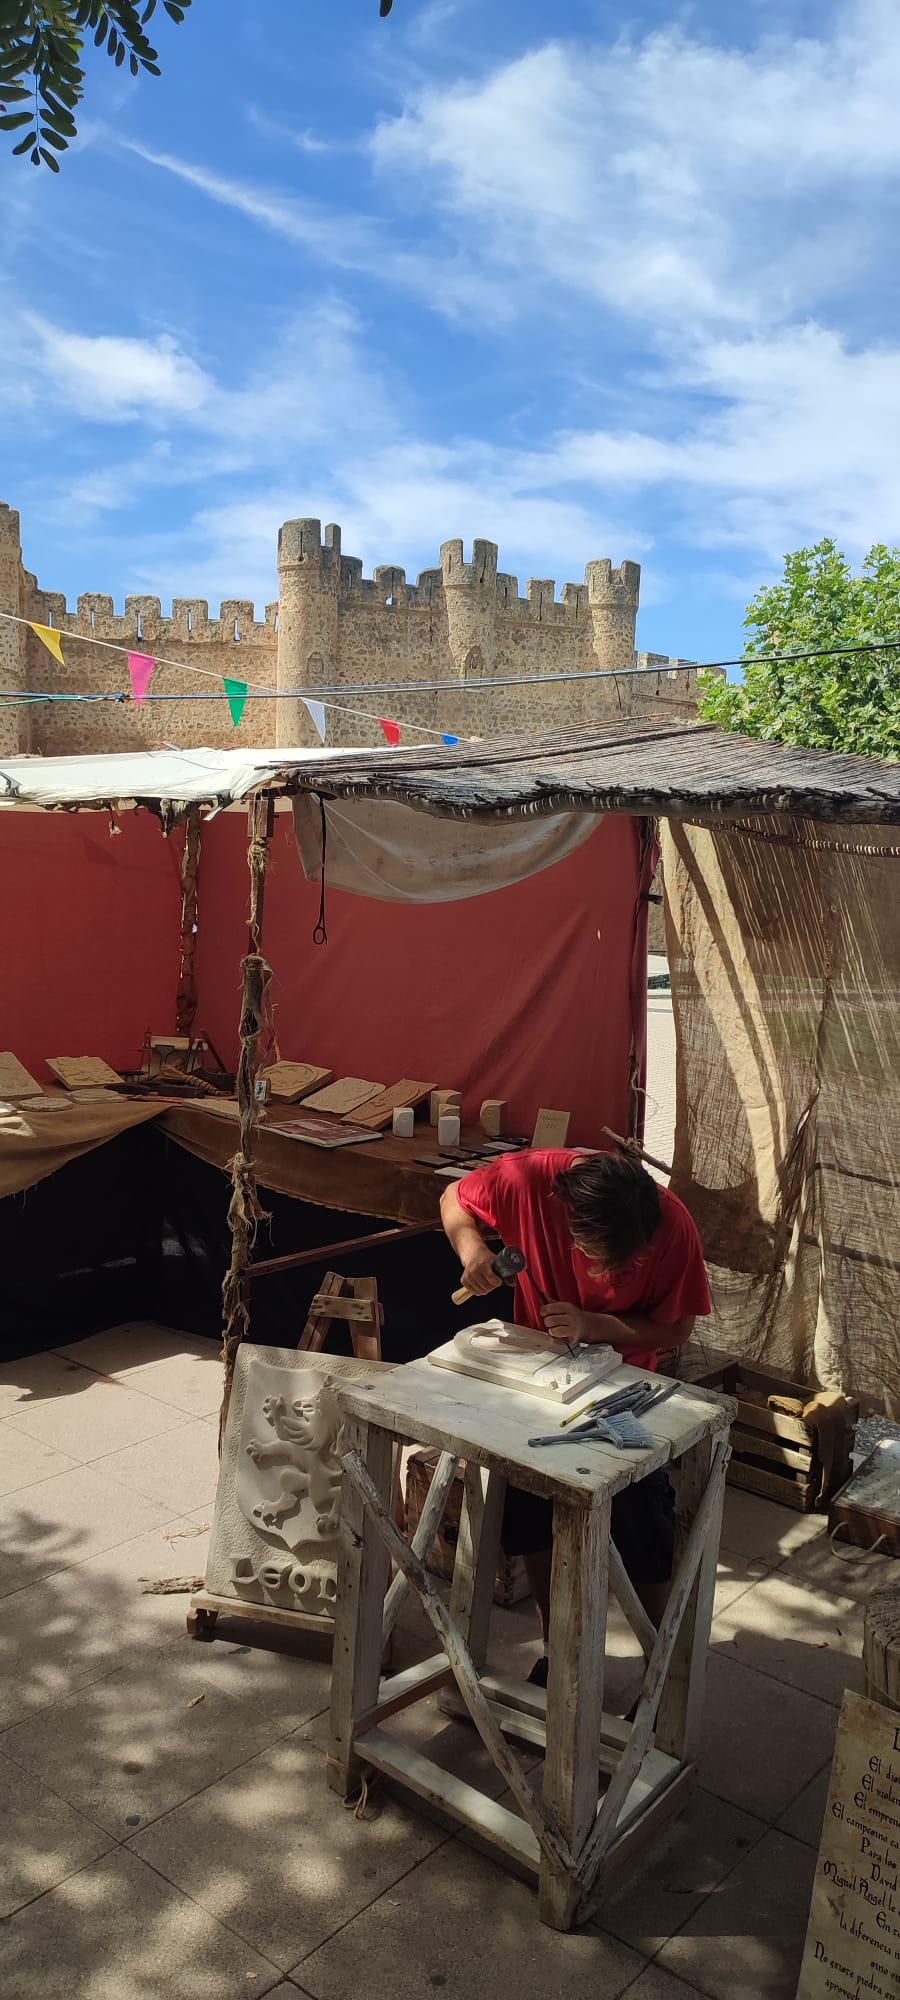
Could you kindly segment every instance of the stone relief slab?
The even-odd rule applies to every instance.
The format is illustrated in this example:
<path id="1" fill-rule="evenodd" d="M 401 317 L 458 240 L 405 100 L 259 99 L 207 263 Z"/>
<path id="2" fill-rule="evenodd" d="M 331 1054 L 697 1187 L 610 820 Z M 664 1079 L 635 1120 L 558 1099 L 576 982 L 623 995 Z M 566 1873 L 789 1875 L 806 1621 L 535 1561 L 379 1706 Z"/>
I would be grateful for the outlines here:
<path id="1" fill-rule="evenodd" d="M 217 1595 L 266 1606 L 327 1619 L 333 1619 L 336 1589 L 341 1478 L 340 1451 L 341 1420 L 333 1385 L 342 1378 L 369 1378 L 386 1365 L 244 1343 L 238 1352 L 220 1468 L 205 1588 Z"/>

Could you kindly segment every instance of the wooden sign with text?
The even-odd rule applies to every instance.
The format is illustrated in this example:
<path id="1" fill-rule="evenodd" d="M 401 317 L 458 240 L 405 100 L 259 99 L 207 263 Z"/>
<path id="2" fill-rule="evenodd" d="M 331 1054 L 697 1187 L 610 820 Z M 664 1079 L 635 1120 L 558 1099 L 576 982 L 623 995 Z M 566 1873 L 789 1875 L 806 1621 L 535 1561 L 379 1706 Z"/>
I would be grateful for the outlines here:
<path id="1" fill-rule="evenodd" d="M 848 1691 L 841 1710 L 797 2000 L 900 2000 L 900 1713 Z"/>

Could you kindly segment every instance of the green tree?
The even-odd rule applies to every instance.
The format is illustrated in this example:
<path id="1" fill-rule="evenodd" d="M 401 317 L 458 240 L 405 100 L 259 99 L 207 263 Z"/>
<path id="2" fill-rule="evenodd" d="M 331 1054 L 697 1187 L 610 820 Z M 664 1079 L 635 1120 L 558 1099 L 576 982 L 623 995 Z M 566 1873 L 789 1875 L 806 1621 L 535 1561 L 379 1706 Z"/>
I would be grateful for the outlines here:
<path id="1" fill-rule="evenodd" d="M 721 727 L 754 737 L 803 746 L 900 760 L 900 646 L 810 658 L 786 658 L 787 654 L 858 645 L 900 636 L 900 549 L 875 545 L 857 575 L 831 538 L 787 556 L 782 580 L 759 591 L 747 609 L 744 625 L 748 635 L 742 683 L 727 683 L 711 674 L 701 676 L 700 715 Z"/>
<path id="2" fill-rule="evenodd" d="M 11 151 L 59 172 L 57 153 L 65 151 L 77 132 L 75 112 L 83 97 L 85 78 L 82 57 L 87 37 L 120 67 L 127 61 L 132 74 L 160 75 L 156 51 L 144 31 L 156 11 L 157 0 L 143 0 L 139 6 L 128 0 L 0 0 L 0 132 L 21 134 Z M 163 0 L 164 11 L 175 24 L 181 24 L 192 0 Z M 390 13 L 393 0 L 379 0 L 382 18 Z"/>

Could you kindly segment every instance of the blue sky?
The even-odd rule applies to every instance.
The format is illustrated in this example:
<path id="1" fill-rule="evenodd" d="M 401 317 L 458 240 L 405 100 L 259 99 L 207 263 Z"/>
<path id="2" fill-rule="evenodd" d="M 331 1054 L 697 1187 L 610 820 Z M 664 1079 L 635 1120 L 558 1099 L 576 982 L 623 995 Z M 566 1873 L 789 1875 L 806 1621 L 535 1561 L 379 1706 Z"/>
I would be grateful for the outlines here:
<path id="1" fill-rule="evenodd" d="M 900 540 L 900 262 L 896 253 L 900 174 L 900 8 L 895 0 L 702 0 L 684 7 L 648 0 L 398 0 L 385 23 L 370 0 L 197 0 L 182 28 L 158 21 L 163 79 L 135 81 L 92 58 L 80 140 L 56 178 L 1 155 L 0 497 L 21 508 L 26 560 L 49 588 L 161 595 L 273 599 L 276 528 L 291 514 L 341 522 L 346 553 L 418 572 L 451 536 L 497 540 L 504 570 L 577 581 L 593 556 L 643 563 L 640 646 L 702 659 L 739 651 L 743 605 L 792 547 L 831 533 L 857 558 L 874 540 Z"/>

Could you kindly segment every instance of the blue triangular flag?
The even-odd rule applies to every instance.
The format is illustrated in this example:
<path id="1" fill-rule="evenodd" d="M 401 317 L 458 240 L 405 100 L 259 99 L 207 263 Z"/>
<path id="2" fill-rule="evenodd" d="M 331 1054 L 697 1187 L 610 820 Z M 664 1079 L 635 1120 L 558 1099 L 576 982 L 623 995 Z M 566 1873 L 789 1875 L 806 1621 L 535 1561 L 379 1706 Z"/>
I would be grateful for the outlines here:
<path id="1" fill-rule="evenodd" d="M 458 744 L 459 740 L 457 736 L 450 734 L 442 734 L 442 740 L 445 745 L 450 746 Z"/>

